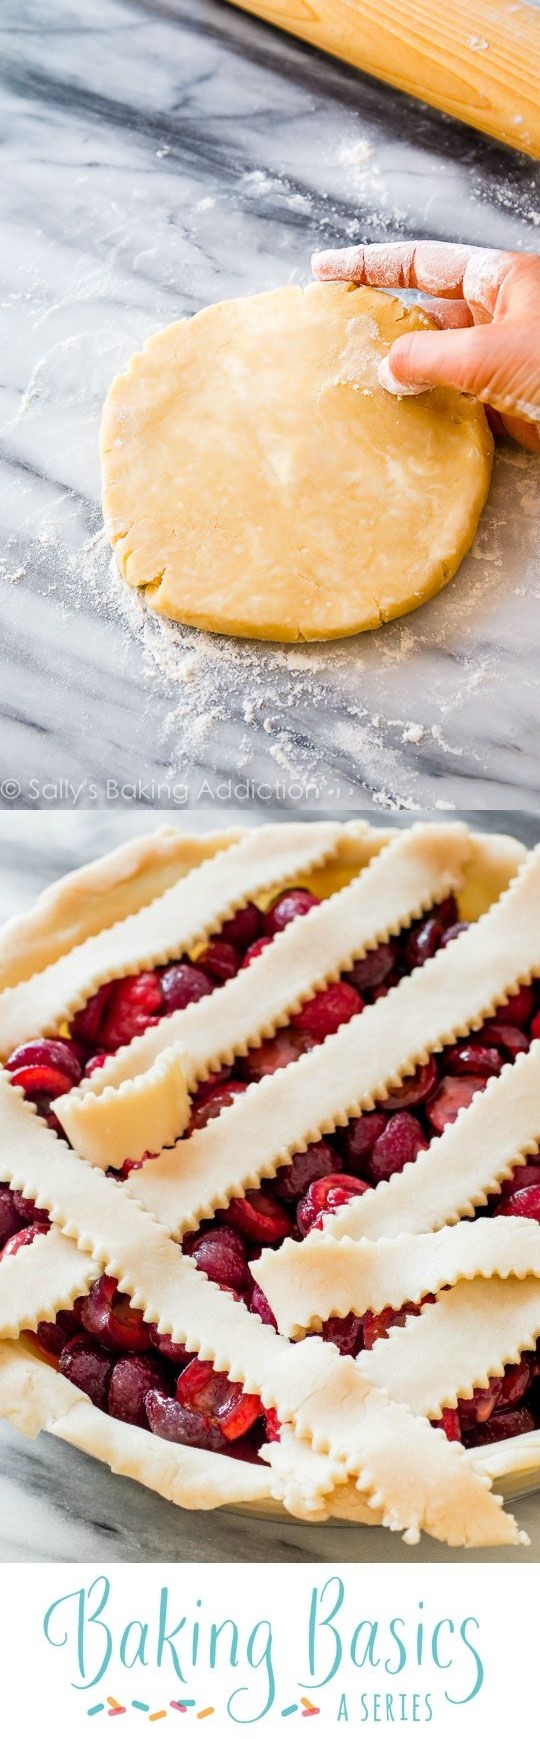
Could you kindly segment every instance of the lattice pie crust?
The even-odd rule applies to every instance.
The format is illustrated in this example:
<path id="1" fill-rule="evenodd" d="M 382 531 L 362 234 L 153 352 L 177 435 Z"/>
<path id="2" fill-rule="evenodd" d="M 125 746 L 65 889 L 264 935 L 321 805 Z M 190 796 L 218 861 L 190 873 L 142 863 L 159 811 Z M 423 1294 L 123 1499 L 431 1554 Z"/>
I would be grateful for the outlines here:
<path id="1" fill-rule="evenodd" d="M 422 1529 L 454 1546 L 518 1544 L 524 1537 L 492 1488 L 491 1477 L 540 1470 L 540 1431 L 479 1451 L 466 1451 L 428 1423 L 533 1347 L 540 1334 L 540 1226 L 518 1218 L 471 1219 L 476 1208 L 540 1146 L 540 1041 L 503 1071 L 411 1166 L 343 1207 L 321 1230 L 262 1255 L 252 1268 L 277 1317 L 279 1334 L 210 1281 L 178 1247 L 184 1232 L 288 1163 L 292 1155 L 382 1099 L 432 1053 L 478 1027 L 510 995 L 540 972 L 540 856 L 510 839 L 472 834 L 460 824 L 382 831 L 362 825 L 284 823 L 239 834 L 195 839 L 165 828 L 64 879 L 40 898 L 30 916 L 4 927 L 0 960 L 0 1057 L 33 1036 L 57 1033 L 102 983 L 171 959 L 202 942 L 249 899 L 305 879 L 326 898 L 276 937 L 249 967 L 207 998 L 161 1020 L 54 1106 L 72 1147 L 47 1127 L 3 1069 L 0 1074 L 0 1178 L 48 1211 L 53 1229 L 0 1267 L 0 1411 L 28 1436 L 43 1427 L 185 1507 L 280 1503 L 296 1516 L 381 1522 L 415 1543 Z M 275 1408 L 284 1429 L 258 1465 L 174 1444 L 105 1415 L 41 1356 L 25 1333 L 71 1305 L 103 1271 L 114 1277 L 147 1319 Z M 216 1119 L 181 1141 L 195 1083 L 273 1033 L 313 994 L 454 890 L 470 928 L 312 1052 L 249 1088 Z M 428 1293 L 437 1300 L 354 1361 L 311 1332 L 329 1317 L 422 1300 Z M 105 1172 L 149 1150 L 158 1155 L 119 1184 Z"/>

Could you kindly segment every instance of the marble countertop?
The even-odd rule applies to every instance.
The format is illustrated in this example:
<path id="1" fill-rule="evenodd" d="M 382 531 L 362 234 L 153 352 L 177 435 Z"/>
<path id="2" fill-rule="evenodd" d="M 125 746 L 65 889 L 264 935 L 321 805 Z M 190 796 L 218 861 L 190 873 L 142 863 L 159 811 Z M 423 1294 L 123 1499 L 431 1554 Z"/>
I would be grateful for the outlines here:
<path id="1" fill-rule="evenodd" d="M 33 1442 L 24 1439 L 6 1424 L 0 1425 L 0 1562 L 134 1561 L 155 1562 L 413 1562 L 415 1555 L 395 1536 L 380 1528 L 360 1529 L 336 1524 L 308 1525 L 289 1519 L 264 1520 L 236 1512 L 188 1513 L 175 1508 L 134 1482 L 114 1478 L 108 1469 L 44 1433 Z M 141 831 L 141 817 L 109 810 L 98 814 L 5 815 L 0 832 L 0 922 L 29 906 L 41 889 L 57 876 Z M 467 1562 L 540 1560 L 540 1493 L 522 1497 L 513 1507 L 531 1540 L 531 1552 L 511 1550 L 467 1553 Z M 540 824 L 522 813 L 512 817 L 512 830 L 529 845 L 538 842 Z M 429 1540 L 422 1540 L 422 1562 L 453 1562 L 457 1554 Z M 509 831 L 506 814 L 469 814 L 470 825 Z M 243 824 L 242 812 L 231 811 L 230 825 Z M 199 819 L 204 828 L 214 823 L 209 809 Z M 193 830 L 193 816 L 180 823 Z"/>
<path id="2" fill-rule="evenodd" d="M 0 288 L 6 337 L 2 370 L 4 534 L 0 570 L 2 623 L 0 782 L 3 805 L 130 803 L 222 803 L 237 782 L 261 811 L 267 800 L 413 809 L 418 805 L 538 806 L 537 748 L 539 709 L 535 656 L 540 633 L 538 462 L 512 447 L 500 448 L 491 495 L 474 549 L 450 588 L 415 615 L 347 643 L 280 650 L 184 632 L 152 619 L 114 576 L 100 529 L 97 435 L 101 401 L 113 374 L 156 328 L 213 300 L 308 279 L 311 249 L 335 242 L 420 234 L 534 251 L 540 240 L 539 166 L 247 17 L 221 0 L 87 0 L 58 0 L 45 28 L 38 0 L 5 0 L 0 28 L 4 127 Z"/>

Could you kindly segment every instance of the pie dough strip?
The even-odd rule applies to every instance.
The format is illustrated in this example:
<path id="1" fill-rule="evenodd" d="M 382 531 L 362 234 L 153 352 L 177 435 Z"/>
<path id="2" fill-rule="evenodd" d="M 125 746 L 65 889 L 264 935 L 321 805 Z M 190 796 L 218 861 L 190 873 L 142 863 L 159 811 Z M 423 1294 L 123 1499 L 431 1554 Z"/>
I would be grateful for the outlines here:
<path id="1" fill-rule="evenodd" d="M 185 1232 L 278 1169 L 314 1141 L 380 1101 L 431 1054 L 482 1023 L 504 999 L 540 970 L 540 850 L 534 851 L 500 900 L 474 925 L 392 990 L 387 997 L 366 1009 L 295 1064 L 253 1085 L 216 1119 L 171 1150 L 164 1151 L 127 1180 L 125 1188 L 174 1232 Z M 463 1204 L 456 1195 L 455 1214 L 457 1218 L 469 1191 Z"/>
<path id="2" fill-rule="evenodd" d="M 501 1376 L 507 1367 L 517 1363 L 523 1351 L 532 1349 L 540 1332 L 540 1288 L 536 1279 L 507 1280 L 495 1279 L 462 1281 L 404 1326 L 391 1329 L 388 1338 L 380 1338 L 369 1352 L 362 1352 L 355 1362 L 369 1381 L 421 1416 L 439 1418 L 444 1407 L 456 1407 L 458 1397 L 470 1398 L 474 1389 L 486 1387 L 491 1376 Z M 301 1504 L 303 1492 L 307 1515 L 314 1510 L 320 1520 L 326 1515 L 344 1515 L 357 1522 L 381 1521 L 362 1501 L 350 1481 L 345 1484 L 342 1464 L 316 1454 L 310 1446 L 296 1438 L 290 1427 L 283 1427 L 280 1440 L 261 1451 L 275 1473 L 297 1493 L 296 1502 Z M 480 1466 L 499 1448 L 508 1457 L 509 1442 L 466 1452 Z M 536 1449 L 532 1464 L 537 1464 L 540 1433 L 534 1433 Z M 489 1469 L 494 1478 L 498 1469 L 489 1460 Z"/>
<path id="3" fill-rule="evenodd" d="M 244 835 L 239 831 L 191 836 L 176 826 L 164 825 L 147 834 L 130 839 L 106 854 L 61 877 L 40 892 L 30 911 L 7 920 L 0 928 L 0 990 L 27 980 L 85 940 L 151 903 L 170 886 L 206 860 L 239 841 Z M 499 867 L 504 875 L 504 858 Z"/>
<path id="4" fill-rule="evenodd" d="M 0 1176 L 49 1211 L 52 1220 L 118 1282 L 147 1320 L 241 1384 L 247 1392 L 260 1394 L 266 1408 L 276 1407 L 280 1419 L 294 1421 L 295 1432 L 346 1465 L 347 1470 L 390 1528 L 403 1531 L 406 1539 L 416 1544 L 421 1528 L 453 1545 L 519 1542 L 518 1530 L 483 1476 L 472 1473 L 462 1450 L 378 1391 L 372 1391 L 351 1360 L 342 1360 L 335 1348 L 315 1338 L 292 1346 L 230 1296 L 220 1291 L 174 1244 L 167 1232 L 126 1195 L 126 1189 L 78 1158 L 44 1125 L 22 1096 L 0 1074 L 0 1101 L 7 1146 L 0 1162 Z"/>
<path id="5" fill-rule="evenodd" d="M 33 1437 L 43 1429 L 110 1466 L 112 1471 L 137 1480 L 168 1500 L 189 1509 L 212 1509 L 223 1503 L 248 1503 L 268 1501 L 274 1481 L 268 1469 L 226 1456 L 226 1482 L 223 1477 L 223 1454 L 175 1445 L 133 1425 L 124 1423 L 95 1408 L 86 1395 L 22 1343 L 0 1343 L 0 1413 L 27 1437 Z"/>
<path id="6" fill-rule="evenodd" d="M 454 1287 L 442 1293 L 435 1304 L 426 1306 L 419 1317 L 413 1317 L 402 1327 L 391 1328 L 387 1339 L 379 1338 L 371 1350 L 361 1352 L 355 1363 L 370 1382 L 404 1404 L 414 1413 L 438 1419 L 444 1408 L 456 1408 L 458 1398 L 469 1399 L 475 1389 L 485 1389 L 491 1377 L 501 1377 L 507 1367 L 517 1364 L 523 1352 L 534 1348 L 540 1335 L 540 1286 L 537 1276 L 506 1278 L 498 1275 L 488 1278 L 460 1279 Z"/>
<path id="7" fill-rule="evenodd" d="M 335 1239 L 393 1237 L 405 1232 L 416 1233 L 431 1231 L 473 1214 L 530 1156 L 538 1154 L 540 1143 L 540 1040 L 534 1040 L 528 1053 L 521 1053 L 513 1063 L 506 1063 L 499 1077 L 492 1077 L 487 1085 L 429 1147 L 398 1174 L 350 1202 L 325 1223 L 325 1234 Z M 311 1233 L 305 1243 L 313 1243 L 321 1234 Z"/>
<path id="8" fill-rule="evenodd" d="M 395 934 L 460 885 L 470 851 L 466 829 L 454 826 L 439 830 L 435 840 L 429 827 L 421 824 L 392 840 L 349 885 L 325 900 L 296 923 L 292 922 L 251 965 L 210 997 L 168 1016 L 120 1051 L 74 1091 L 55 1102 L 55 1113 L 80 1156 L 105 1165 L 116 1162 L 108 1141 L 112 1087 L 122 1084 L 126 1109 L 128 1081 L 141 1080 L 166 1044 L 181 1043 L 188 1055 L 185 1065 L 190 1088 L 197 1079 L 247 1053 L 250 1047 L 271 1036 L 315 992 L 347 970 L 371 948 Z M 153 1151 L 168 1143 L 158 1140 L 140 1142 L 138 1152 L 124 1146 L 117 1158 L 140 1157 L 147 1147 Z M 100 1151 L 101 1106 L 107 1091 L 108 1097 Z"/>
<path id="9" fill-rule="evenodd" d="M 76 1297 L 87 1293 L 100 1271 L 99 1266 L 80 1251 L 74 1243 L 54 1227 L 14 1254 L 6 1256 L 0 1263 L 0 1338 L 16 1338 L 24 1330 L 34 1330 L 41 1320 L 53 1322 L 59 1309 L 70 1309 Z"/>
<path id="10" fill-rule="evenodd" d="M 309 1329 L 319 1330 L 330 1317 L 363 1316 L 368 1310 L 378 1314 L 386 1308 L 399 1309 L 466 1280 L 534 1276 L 540 1281 L 540 1225 L 526 1219 L 504 1217 L 473 1222 L 464 1221 L 440 1231 L 383 1238 L 376 1243 L 342 1237 L 338 1257 L 335 1240 L 322 1233 L 310 1243 L 286 1240 L 279 1252 L 266 1251 L 250 1268 L 272 1307 L 281 1334 L 298 1340 Z"/>
<path id="11" fill-rule="evenodd" d="M 322 864 L 337 847 L 341 827 L 328 823 L 285 823 L 279 826 L 251 830 L 239 843 L 220 851 L 171 887 L 150 904 L 89 939 L 27 981 L 0 993 L 0 1055 L 7 1056 L 13 1047 L 36 1034 L 56 1031 L 60 1023 L 75 1013 L 104 982 L 164 962 L 205 939 L 249 898 Z"/>
<path id="12" fill-rule="evenodd" d="M 55 1113 L 80 1157 L 103 1168 L 120 1167 L 126 1159 L 138 1160 L 156 1150 L 171 1147 L 182 1134 L 189 1120 L 190 1104 L 187 1082 L 188 1057 L 179 1044 L 160 1051 L 145 1074 L 121 1083 L 117 1088 L 108 1087 L 97 1097 L 91 1094 L 86 1099 L 73 1102 L 70 1094 L 55 1100 Z"/>

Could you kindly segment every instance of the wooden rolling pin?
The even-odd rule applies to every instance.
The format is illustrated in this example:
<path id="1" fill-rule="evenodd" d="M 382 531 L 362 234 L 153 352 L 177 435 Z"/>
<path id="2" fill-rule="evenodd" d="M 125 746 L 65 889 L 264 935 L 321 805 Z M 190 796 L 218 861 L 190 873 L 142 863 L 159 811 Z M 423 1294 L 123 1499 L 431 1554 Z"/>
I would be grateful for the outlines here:
<path id="1" fill-rule="evenodd" d="M 374 77 L 392 85 L 535 158 L 540 158 L 540 11 L 525 0 L 405 0 L 233 0 L 236 5 L 349 62 Z"/>

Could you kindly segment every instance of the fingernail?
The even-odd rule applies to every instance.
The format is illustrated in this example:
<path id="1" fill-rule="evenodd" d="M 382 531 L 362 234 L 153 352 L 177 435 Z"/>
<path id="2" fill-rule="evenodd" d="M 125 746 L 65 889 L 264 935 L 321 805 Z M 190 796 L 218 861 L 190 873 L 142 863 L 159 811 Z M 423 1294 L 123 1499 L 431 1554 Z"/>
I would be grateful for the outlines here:
<path id="1" fill-rule="evenodd" d="M 379 384 L 394 397 L 413 396 L 419 396 L 429 390 L 429 383 L 406 384 L 397 379 L 392 370 L 389 356 L 385 356 L 381 361 L 378 368 L 378 376 Z"/>

